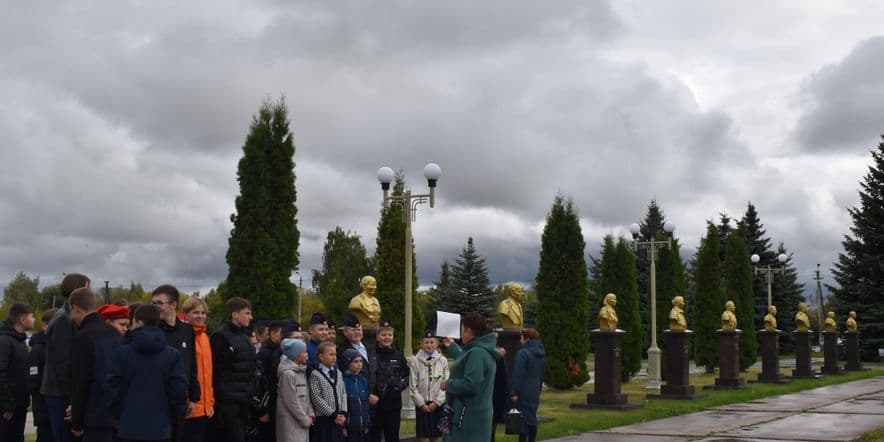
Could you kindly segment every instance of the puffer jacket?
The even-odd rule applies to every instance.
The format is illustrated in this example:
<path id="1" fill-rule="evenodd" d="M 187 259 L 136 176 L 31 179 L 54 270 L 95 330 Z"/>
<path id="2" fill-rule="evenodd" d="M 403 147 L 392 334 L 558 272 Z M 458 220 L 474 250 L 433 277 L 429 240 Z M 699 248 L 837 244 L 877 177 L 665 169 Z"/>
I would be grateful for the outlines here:
<path id="1" fill-rule="evenodd" d="M 449 375 L 448 361 L 443 355 L 436 351 L 428 361 L 422 351 L 419 354 L 409 359 L 410 376 L 409 393 L 411 399 L 417 409 L 430 402 L 434 402 L 441 407 L 445 402 L 445 392 L 441 388 L 441 382 L 448 379 Z"/>
<path id="2" fill-rule="evenodd" d="M 249 339 L 249 332 L 247 328 L 238 327 L 228 321 L 212 334 L 210 342 L 213 360 L 213 366 L 214 374 L 213 378 L 215 397 L 217 401 L 233 401 L 243 403 L 250 401 L 255 393 L 257 365 L 256 359 L 257 355 Z"/>
<path id="3" fill-rule="evenodd" d="M 376 380 L 372 392 L 379 397 L 378 407 L 387 410 L 396 410 L 402 408 L 402 396 L 401 392 L 408 388 L 410 375 L 408 364 L 403 353 L 393 347 L 383 347 L 379 345 L 375 352 L 376 360 L 372 361 L 372 368 Z"/>
<path id="4" fill-rule="evenodd" d="M 545 350 L 540 340 L 533 339 L 527 341 L 517 353 L 513 367 L 512 388 L 512 395 L 518 396 L 517 407 L 522 414 L 525 426 L 537 426 L 537 412 L 545 371 Z"/>
<path id="5" fill-rule="evenodd" d="M 496 337 L 490 333 L 475 339 L 462 348 L 454 342 L 446 351 L 456 359 L 451 367 L 446 390 L 446 400 L 452 409 L 450 432 L 445 435 L 445 441 L 458 442 L 470 441 L 483 442 L 490 440 L 493 414 L 492 398 L 496 368 L 496 360 L 502 357 L 496 349 Z"/>
<path id="6" fill-rule="evenodd" d="M 45 395 L 68 397 L 71 391 L 72 374 L 71 369 L 71 346 L 73 337 L 77 330 L 72 320 L 68 301 L 56 312 L 47 329 L 47 343 L 43 382 L 40 392 Z"/>
<path id="7" fill-rule="evenodd" d="M 0 412 L 19 410 L 27 408 L 30 401 L 28 387 L 28 349 L 25 341 L 27 336 L 23 333 L 17 331 L 14 327 L 11 320 L 7 319 L 0 326 Z"/>

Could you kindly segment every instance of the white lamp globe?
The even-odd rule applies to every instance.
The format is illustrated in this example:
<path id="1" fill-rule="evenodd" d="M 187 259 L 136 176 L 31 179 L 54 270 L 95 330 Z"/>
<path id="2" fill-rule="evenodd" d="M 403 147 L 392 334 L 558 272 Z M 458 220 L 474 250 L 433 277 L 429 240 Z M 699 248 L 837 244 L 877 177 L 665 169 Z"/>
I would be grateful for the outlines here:
<path id="1" fill-rule="evenodd" d="M 674 223 L 670 221 L 666 221 L 663 226 L 663 230 L 667 233 L 673 233 L 675 229 L 675 225 Z"/>
<path id="2" fill-rule="evenodd" d="M 630 233 L 635 236 L 639 234 L 640 232 L 640 228 L 639 224 L 635 223 L 631 223 L 633 224 L 630 224 L 629 229 Z"/>
<path id="3" fill-rule="evenodd" d="M 440 177 L 442 172 L 440 166 L 435 163 L 429 163 L 423 168 L 424 175 L 427 180 L 438 180 Z"/>
<path id="4" fill-rule="evenodd" d="M 382 184 L 388 184 L 392 182 L 395 176 L 395 173 L 392 168 L 384 166 L 378 169 L 377 173 L 377 177 L 378 181 Z"/>
<path id="5" fill-rule="evenodd" d="M 780 263 L 784 263 L 787 261 L 787 257 L 786 255 L 781 253 L 782 254 L 779 254 L 777 258 Z"/>
<path id="6" fill-rule="evenodd" d="M 760 260 L 760 259 L 759 255 L 755 254 L 753 254 L 750 259 L 753 264 L 758 264 Z"/>

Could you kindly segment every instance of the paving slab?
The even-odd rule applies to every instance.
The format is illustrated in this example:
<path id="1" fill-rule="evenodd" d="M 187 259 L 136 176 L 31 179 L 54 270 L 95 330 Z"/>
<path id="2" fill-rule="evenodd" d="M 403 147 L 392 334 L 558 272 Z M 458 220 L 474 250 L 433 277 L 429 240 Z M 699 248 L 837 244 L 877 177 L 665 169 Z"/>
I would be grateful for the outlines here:
<path id="1" fill-rule="evenodd" d="M 766 439 L 752 438 L 742 438 L 726 436 L 716 436 L 718 437 L 713 437 L 701 439 L 693 439 L 692 442 L 817 442 L 812 439 L 798 440 L 800 439 L 772 439 L 764 438 Z"/>
<path id="2" fill-rule="evenodd" d="M 737 411 L 778 412 L 800 412 L 806 410 L 824 406 L 844 400 L 844 395 L 791 395 L 787 395 L 771 397 L 744 402 L 725 405 L 715 408 L 721 410 Z"/>
<path id="3" fill-rule="evenodd" d="M 859 398 L 840 402 L 811 410 L 815 413 L 833 413 L 856 414 L 867 414 L 884 415 L 884 399 L 871 399 Z M 881 417 L 882 425 L 884 425 L 884 417 Z"/>
<path id="4" fill-rule="evenodd" d="M 785 417 L 790 413 L 770 412 L 753 412 L 714 410 L 707 410 L 678 416 L 603 430 L 603 432 L 622 434 L 631 434 L 677 436 L 690 436 L 699 437 L 718 432 L 726 431 L 749 425 L 753 425 Z"/>
<path id="5" fill-rule="evenodd" d="M 643 435 L 629 435 L 608 433 L 594 432 L 574 436 L 570 436 L 554 439 L 554 442 L 623 442 L 627 441 L 632 442 L 687 442 L 689 439 L 682 437 Z"/>
<path id="6" fill-rule="evenodd" d="M 756 424 L 750 424 L 737 429 L 727 430 L 713 435 L 717 437 L 754 438 L 767 439 L 802 439 L 812 435 L 815 441 L 850 441 L 866 433 L 880 428 L 884 423 L 884 419 L 879 415 L 804 413 L 783 418 Z"/>

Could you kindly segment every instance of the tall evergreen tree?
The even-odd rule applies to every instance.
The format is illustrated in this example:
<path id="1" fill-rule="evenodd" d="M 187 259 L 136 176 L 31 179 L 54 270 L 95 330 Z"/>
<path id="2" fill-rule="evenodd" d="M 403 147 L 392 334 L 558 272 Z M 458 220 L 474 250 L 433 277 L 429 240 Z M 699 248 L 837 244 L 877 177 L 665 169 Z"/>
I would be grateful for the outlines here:
<path id="1" fill-rule="evenodd" d="M 623 382 L 627 382 L 640 370 L 643 350 L 642 336 L 644 335 L 639 315 L 636 269 L 635 256 L 624 239 L 620 238 L 615 245 L 612 236 L 608 235 L 603 239 L 601 266 L 600 290 L 605 294 L 612 293 L 617 295 L 618 328 L 627 332 L 622 345 L 621 378 Z M 598 323 L 598 319 L 594 318 L 594 328 Z"/>
<path id="2" fill-rule="evenodd" d="M 758 354 L 758 345 L 755 333 L 753 316 L 754 310 L 754 298 L 752 290 L 753 280 L 753 272 L 745 242 L 739 231 L 735 230 L 728 235 L 727 246 L 727 254 L 724 265 L 725 279 L 725 300 L 732 300 L 735 304 L 738 323 L 742 330 L 740 338 L 740 370 L 745 370 L 756 362 Z"/>
<path id="3" fill-rule="evenodd" d="M 718 338 L 716 330 L 720 328 L 720 317 L 725 301 L 721 283 L 721 265 L 719 255 L 719 239 L 717 226 L 710 222 L 707 226 L 706 236 L 701 241 L 701 245 L 697 254 L 695 273 L 696 282 L 693 325 L 694 329 L 694 356 L 696 364 L 705 366 L 707 372 L 711 374 L 718 363 Z"/>
<path id="4" fill-rule="evenodd" d="M 773 264 L 777 263 L 777 255 L 773 250 L 759 217 L 755 207 L 750 201 L 743 217 L 738 223 L 738 229 L 743 236 L 750 256 L 756 253 L 760 258 L 759 265 Z M 767 311 L 767 288 L 765 276 L 758 274 L 753 279 L 754 311 L 753 319 L 754 329 L 758 330 L 763 328 L 763 318 Z M 750 325 L 741 323 L 740 327 L 745 330 Z"/>
<path id="5" fill-rule="evenodd" d="M 730 234 L 734 229 L 731 224 L 732 220 L 726 213 L 720 213 L 719 216 L 718 232 L 719 236 L 719 255 L 721 263 L 724 264 L 726 260 L 727 252 L 727 245 L 729 240 Z"/>
<path id="6" fill-rule="evenodd" d="M 378 227 L 377 244 L 375 255 L 373 260 L 378 287 L 376 294 L 382 309 L 382 316 L 390 321 L 398 332 L 397 341 L 400 346 L 404 344 L 405 302 L 404 296 L 405 272 L 405 221 L 403 207 L 397 204 L 392 204 L 382 209 Z M 413 342 L 419 343 L 425 325 L 425 321 L 417 297 L 418 282 L 416 268 L 416 260 L 412 257 L 412 313 L 413 327 L 412 334 Z M 392 195 L 396 196 L 404 194 L 405 190 L 404 176 L 401 172 L 396 174 Z"/>
<path id="7" fill-rule="evenodd" d="M 252 302 L 255 318 L 284 318 L 289 316 L 296 302 L 297 290 L 289 278 L 299 265 L 298 245 L 300 236 L 297 226 L 296 189 L 293 157 L 295 152 L 285 99 L 272 102 L 264 102 L 253 119 L 243 147 L 243 156 L 239 161 L 237 175 L 241 191 L 235 202 L 236 212 L 230 216 L 233 224 L 226 257 L 229 268 L 225 295 L 246 297 Z"/>
<path id="8" fill-rule="evenodd" d="M 849 209 L 852 224 L 849 235 L 845 235 L 842 244 L 844 250 L 839 255 L 832 272 L 837 286 L 833 288 L 835 296 L 836 314 L 843 321 L 850 311 L 857 311 L 860 334 L 861 356 L 865 361 L 878 360 L 877 349 L 884 348 L 884 288 L 884 142 L 880 142 L 875 150 L 871 152 L 872 164 L 860 185 L 859 193 L 860 201 L 859 205 Z"/>
<path id="9" fill-rule="evenodd" d="M 328 233 L 323 251 L 322 270 L 313 270 L 313 287 L 328 310 L 324 313 L 341 322 L 349 311 L 349 300 L 356 294 L 360 293 L 360 278 L 371 273 L 365 247 L 362 243 L 358 234 L 344 231 L 341 227 L 337 227 Z"/>
<path id="10" fill-rule="evenodd" d="M 439 279 L 434 282 L 434 287 L 431 291 L 435 302 L 435 310 L 439 310 L 447 312 L 452 312 L 456 305 L 456 295 L 453 293 L 451 277 L 451 268 L 447 260 L 441 264 Z M 428 323 L 432 322 L 434 325 L 434 318 L 427 317 Z"/>
<path id="11" fill-rule="evenodd" d="M 786 262 L 781 264 L 777 261 L 776 266 L 783 268 L 783 272 L 775 275 L 772 287 L 772 301 L 778 308 L 778 324 L 780 328 L 788 331 L 781 334 L 779 340 L 779 345 L 781 353 L 794 353 L 794 337 L 790 330 L 795 330 L 794 316 L 798 309 L 798 303 L 805 302 L 804 291 L 804 284 L 798 282 L 798 273 L 795 267 L 792 254 L 785 248 L 784 243 L 779 243 L 776 254 L 783 254 L 787 256 Z"/>
<path id="12" fill-rule="evenodd" d="M 687 301 L 685 272 L 680 253 L 680 245 L 677 239 L 673 239 L 668 248 L 658 250 L 656 281 L 657 344 L 660 349 L 665 351 L 665 340 L 662 332 L 670 327 L 668 318 L 672 305 L 672 299 L 677 296 L 685 297 L 686 307 L 685 312 L 686 318 L 690 318 Z M 666 363 L 661 363 L 661 378 L 666 380 Z M 693 325 L 688 324 L 688 329 Z"/>
<path id="13" fill-rule="evenodd" d="M 495 296 L 489 280 L 487 267 L 484 259 L 479 256 L 475 249 L 472 237 L 470 237 L 451 270 L 451 302 L 445 304 L 448 311 L 457 313 L 478 312 L 483 313 L 486 317 L 493 318 L 496 307 Z"/>
<path id="14" fill-rule="evenodd" d="M 581 385 L 587 380 L 588 374 L 585 363 L 589 345 L 589 335 L 586 325 L 589 320 L 589 307 L 587 303 L 587 269 L 584 252 L 585 244 L 576 209 L 571 201 L 557 194 L 547 218 L 542 237 L 539 268 L 536 278 L 537 304 L 537 325 L 544 339 L 547 366 L 545 382 L 554 388 L 568 388 Z"/>
<path id="15" fill-rule="evenodd" d="M 650 260 L 648 255 L 644 252 L 636 253 L 636 258 L 639 300 L 639 309 L 642 327 L 644 334 L 642 338 L 642 347 L 647 348 L 650 344 Z M 644 219 L 640 224 L 640 233 L 638 239 L 642 241 L 660 240 L 664 238 L 665 234 L 663 227 L 665 220 L 664 213 L 655 200 L 651 200 L 647 208 Z M 658 302 L 657 307 L 661 306 Z"/>

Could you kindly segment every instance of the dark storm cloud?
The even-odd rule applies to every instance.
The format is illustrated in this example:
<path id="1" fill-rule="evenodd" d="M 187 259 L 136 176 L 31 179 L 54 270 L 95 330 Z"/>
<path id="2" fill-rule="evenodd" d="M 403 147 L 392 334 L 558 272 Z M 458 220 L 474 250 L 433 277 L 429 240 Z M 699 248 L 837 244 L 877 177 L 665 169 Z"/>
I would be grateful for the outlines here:
<path id="1" fill-rule="evenodd" d="M 882 116 L 884 112 L 884 37 L 874 37 L 859 43 L 843 60 L 825 67 L 810 77 L 803 91 L 803 97 L 810 103 L 800 120 L 794 134 L 805 149 L 816 152 L 865 152 L 873 147 L 884 128 Z"/>

